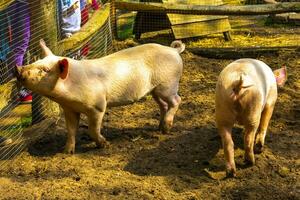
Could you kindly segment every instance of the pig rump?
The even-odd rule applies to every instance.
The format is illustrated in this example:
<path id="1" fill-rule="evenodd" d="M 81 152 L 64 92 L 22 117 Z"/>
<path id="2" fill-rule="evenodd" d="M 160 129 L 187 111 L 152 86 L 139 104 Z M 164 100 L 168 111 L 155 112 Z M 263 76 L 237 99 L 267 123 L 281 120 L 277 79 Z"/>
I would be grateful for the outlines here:
<path id="1" fill-rule="evenodd" d="M 219 134 L 221 136 L 224 152 L 227 176 L 236 176 L 236 168 L 234 158 L 234 145 L 231 134 L 233 126 L 237 122 L 244 126 L 245 130 L 244 137 L 245 162 L 252 165 L 255 164 L 254 151 L 258 153 L 262 152 L 263 147 L 269 121 L 273 111 L 277 97 L 277 87 L 276 83 L 282 85 L 286 79 L 286 69 L 283 68 L 273 73 L 271 69 L 264 63 L 260 61 L 252 59 L 240 59 L 230 64 L 222 70 L 218 79 L 216 90 L 216 96 L 215 100 L 216 106 L 216 122 Z"/>

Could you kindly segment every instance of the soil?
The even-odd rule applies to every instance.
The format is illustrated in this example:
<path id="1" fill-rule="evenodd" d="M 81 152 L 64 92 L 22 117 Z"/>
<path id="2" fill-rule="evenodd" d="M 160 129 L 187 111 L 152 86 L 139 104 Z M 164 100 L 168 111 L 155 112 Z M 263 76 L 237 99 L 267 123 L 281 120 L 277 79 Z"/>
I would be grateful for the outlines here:
<path id="1" fill-rule="evenodd" d="M 41 139 L 29 145 L 25 151 L 9 163 L 6 168 L 0 171 L 0 199 L 192 199 L 300 199 L 300 94 L 300 67 L 299 52 L 280 52 L 276 55 L 259 56 L 258 59 L 264 61 L 273 69 L 286 65 L 288 69 L 288 80 L 284 88 L 280 88 L 278 100 L 270 124 L 263 153 L 255 156 L 256 160 L 255 166 L 246 166 L 243 162 L 243 127 L 235 127 L 233 133 L 235 148 L 235 160 L 237 164 L 237 178 L 224 178 L 224 161 L 220 138 L 217 133 L 214 121 L 214 96 L 215 86 L 218 75 L 223 68 L 234 60 L 221 60 L 204 58 L 185 51 L 182 55 L 184 62 L 184 70 L 180 85 L 180 95 L 183 100 L 174 122 L 174 126 L 170 134 L 163 134 L 158 131 L 159 110 L 152 97 L 148 96 L 135 104 L 108 109 L 104 119 L 102 133 L 111 144 L 109 148 L 98 150 L 87 135 L 87 128 L 84 122 L 80 126 L 76 140 L 76 154 L 70 155 L 61 153 L 66 140 L 66 131 L 63 119 L 48 128 Z M 126 41 L 117 43 L 117 49 L 133 46 L 136 42 Z"/>

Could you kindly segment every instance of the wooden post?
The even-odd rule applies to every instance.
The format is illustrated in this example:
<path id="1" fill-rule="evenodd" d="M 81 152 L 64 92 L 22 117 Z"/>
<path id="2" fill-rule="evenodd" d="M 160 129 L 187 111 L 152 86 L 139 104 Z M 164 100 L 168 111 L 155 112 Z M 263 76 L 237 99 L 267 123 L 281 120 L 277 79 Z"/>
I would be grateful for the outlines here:
<path id="1" fill-rule="evenodd" d="M 231 35 L 229 31 L 225 31 L 227 32 L 223 32 L 224 37 L 225 41 L 232 41 L 232 39 Z"/>
<path id="2" fill-rule="evenodd" d="M 242 47 L 238 48 L 234 47 L 216 48 L 192 47 L 186 49 L 194 54 L 204 56 L 202 57 L 221 59 L 237 59 L 243 57 L 255 58 L 260 55 L 264 55 L 269 54 L 276 55 L 281 51 L 296 51 L 296 52 L 300 50 L 299 46 L 291 46 L 271 47 L 263 47 L 257 46 L 259 47 Z"/>
<path id="3" fill-rule="evenodd" d="M 278 3 L 274 0 L 246 0 L 245 4 L 249 5 L 262 4 L 271 4 Z"/>
<path id="4" fill-rule="evenodd" d="M 300 12 L 300 2 L 283 3 L 269 4 L 253 5 L 239 6 L 223 5 L 219 6 L 201 5 L 182 4 L 158 3 L 141 3 L 127 2 L 115 1 L 116 8 L 129 11 L 139 11 L 155 13 L 169 13 L 180 14 L 203 15 L 233 15 L 237 16 L 248 15 L 257 15 L 276 14 L 290 12 Z"/>
<path id="5" fill-rule="evenodd" d="M 42 121 L 46 118 L 45 110 L 44 110 L 42 102 L 43 102 L 43 97 L 35 93 L 33 93 L 32 98 L 33 99 L 32 104 L 32 124 L 34 124 L 38 123 Z"/>
<path id="6" fill-rule="evenodd" d="M 57 52 L 57 21 L 56 17 L 57 7 L 57 2 L 52 0 L 29 0 L 30 13 L 31 35 L 29 50 L 31 55 L 31 62 L 32 62 L 42 57 L 41 50 L 39 44 L 39 40 L 42 39 L 46 40 L 47 45 L 54 53 Z M 53 113 L 48 112 L 48 107 L 56 106 L 52 102 L 48 101 L 43 97 L 37 94 L 33 94 L 32 109 L 32 124 L 38 123 L 44 119 L 49 115 Z"/>
<path id="7" fill-rule="evenodd" d="M 116 39 L 118 39 L 117 26 L 117 20 L 116 11 L 115 0 L 110 0 L 111 12 L 111 28 L 113 32 L 113 37 Z"/>
<path id="8" fill-rule="evenodd" d="M 57 2 L 52 0 L 29 0 L 30 9 L 31 31 L 30 49 L 30 53 L 36 56 L 41 57 L 42 55 L 40 49 L 39 42 L 40 38 L 45 40 L 48 47 L 55 53 L 57 52 L 58 35 L 57 24 L 57 20 L 56 16 L 57 10 Z"/>

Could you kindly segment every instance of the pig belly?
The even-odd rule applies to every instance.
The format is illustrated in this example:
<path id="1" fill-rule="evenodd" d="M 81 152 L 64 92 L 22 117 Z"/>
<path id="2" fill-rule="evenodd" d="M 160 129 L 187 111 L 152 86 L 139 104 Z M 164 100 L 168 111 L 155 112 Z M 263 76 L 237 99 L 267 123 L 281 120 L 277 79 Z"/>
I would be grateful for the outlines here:
<path id="1" fill-rule="evenodd" d="M 150 85 L 150 83 L 139 84 L 138 82 L 134 82 L 137 84 L 132 84 L 126 85 L 129 87 L 121 87 L 120 89 L 116 90 L 112 90 L 110 94 L 107 97 L 107 105 L 111 107 L 124 105 L 131 104 L 139 100 L 143 97 L 150 93 L 153 89 L 154 87 Z"/>
<path id="2" fill-rule="evenodd" d="M 119 69 L 118 66 L 111 75 L 111 76 L 106 83 L 106 97 L 108 106 L 116 106 L 129 104 L 137 101 L 152 91 L 155 86 L 151 83 L 151 74 L 149 70 L 141 65 L 142 66 L 136 68 L 132 66 Z"/>
<path id="3" fill-rule="evenodd" d="M 143 92 L 142 92 L 139 94 L 125 94 L 113 99 L 112 99 L 106 103 L 110 107 L 112 107 L 126 105 L 131 104 L 139 100 L 151 92 L 148 90 Z"/>

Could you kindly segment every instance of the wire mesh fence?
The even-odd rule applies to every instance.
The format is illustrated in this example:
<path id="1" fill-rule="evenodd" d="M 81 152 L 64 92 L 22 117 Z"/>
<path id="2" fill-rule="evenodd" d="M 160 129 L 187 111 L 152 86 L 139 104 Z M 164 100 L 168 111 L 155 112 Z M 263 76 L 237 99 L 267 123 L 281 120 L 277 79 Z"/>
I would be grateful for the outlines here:
<path id="1" fill-rule="evenodd" d="M 35 123 L 43 121 L 44 119 L 56 117 L 60 114 L 60 110 L 56 104 L 45 98 L 31 92 L 17 83 L 14 73 L 16 66 L 25 66 L 43 57 L 39 44 L 39 39 L 44 39 L 55 55 L 62 56 L 67 56 L 77 60 L 81 59 L 98 58 L 108 54 L 112 51 L 112 32 L 110 11 L 110 7 L 106 1 L 96 0 L 73 0 L 41 1 L 43 0 L 23 1 L 16 0 L 14 1 L 6 1 L 0 4 L 0 90 L 1 97 L 0 104 L 0 169 L 6 165 L 8 160 L 21 153 L 30 141 L 38 136 L 37 132 L 24 136 L 25 129 Z M 41 129 L 46 128 L 50 124 L 40 122 L 39 127 Z M 70 47 L 65 44 L 71 41 L 73 45 Z M 87 31 L 91 25 L 94 31 Z M 99 25 L 94 22 L 104 21 Z"/>
<path id="2" fill-rule="evenodd" d="M 118 37 L 121 39 L 131 38 L 142 39 L 143 42 L 158 42 L 168 44 L 175 39 L 180 39 L 184 41 L 188 47 L 207 48 L 257 48 L 255 51 L 259 48 L 269 47 L 276 48 L 294 47 L 299 45 L 299 36 L 298 32 L 299 18 L 299 13 L 284 11 L 284 14 L 267 14 L 273 12 L 278 2 L 291 2 L 289 1 L 262 1 L 252 2 L 237 0 L 142 0 L 138 1 L 130 0 L 117 1 L 117 17 Z M 248 6 L 248 9 L 235 10 L 237 6 L 244 6 L 250 4 L 260 4 Z M 213 7 L 219 9 L 217 13 L 224 13 L 219 15 L 213 14 Z M 212 11 L 206 15 L 200 14 L 191 14 L 198 10 L 198 13 Z M 260 12 L 265 9 L 264 13 Z M 272 8 L 267 6 L 273 6 Z M 221 8 L 223 6 L 227 7 Z"/>
<path id="3" fill-rule="evenodd" d="M 0 101 L 0 159 L 3 163 L 17 155 L 25 148 L 28 140 L 23 138 L 23 129 L 36 122 L 40 122 L 49 117 L 58 115 L 60 111 L 57 105 L 36 94 L 32 94 L 32 104 L 20 105 L 20 92 L 23 88 L 17 85 L 14 75 L 15 65 L 24 66 L 42 58 L 39 43 L 39 39 L 45 39 L 46 43 L 55 54 L 69 57 L 74 59 L 99 58 L 112 52 L 113 37 L 116 36 L 120 39 L 139 39 L 143 42 L 154 42 L 169 44 L 175 39 L 183 39 L 188 48 L 221 48 L 278 47 L 295 46 L 299 45 L 300 35 L 299 29 L 291 29 L 284 25 L 272 26 L 265 26 L 270 18 L 266 15 L 246 17 L 219 15 L 199 15 L 182 13 L 179 8 L 177 12 L 168 13 L 164 11 L 160 12 L 155 8 L 146 11 L 140 8 L 135 11 L 128 11 L 122 7 L 116 7 L 115 1 L 85 0 L 69 0 L 45 1 L 39 0 L 25 1 L 14 0 L 0 5 L 0 93 L 2 97 Z M 189 5 L 192 9 L 194 5 L 214 6 L 227 5 L 242 5 L 246 3 L 262 3 L 262 1 L 248 2 L 241 0 L 129 0 L 124 2 L 145 3 L 150 2 L 166 4 L 170 4 L 175 7 L 182 4 Z M 41 128 L 45 128 L 48 124 L 43 124 Z M 211 54 L 217 54 L 214 49 Z M 107 3 L 111 2 L 112 9 Z M 231 52 L 231 54 L 238 54 L 238 52 Z"/>

